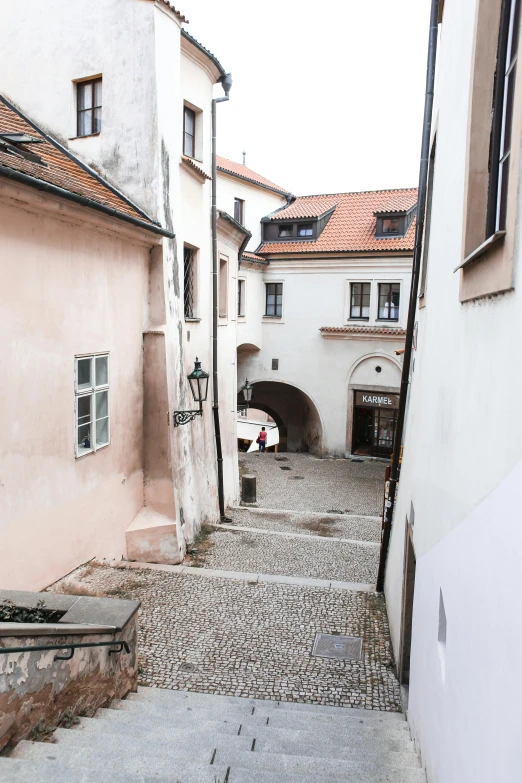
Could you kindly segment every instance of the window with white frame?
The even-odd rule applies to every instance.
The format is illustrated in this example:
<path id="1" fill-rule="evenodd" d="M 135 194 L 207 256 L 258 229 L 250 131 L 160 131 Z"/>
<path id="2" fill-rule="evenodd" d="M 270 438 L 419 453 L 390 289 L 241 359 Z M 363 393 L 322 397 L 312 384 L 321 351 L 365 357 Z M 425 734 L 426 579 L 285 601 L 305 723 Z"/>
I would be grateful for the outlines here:
<path id="1" fill-rule="evenodd" d="M 244 317 L 246 312 L 245 305 L 246 283 L 246 279 L 238 279 L 238 316 Z"/>
<path id="2" fill-rule="evenodd" d="M 96 451 L 110 443 L 109 383 L 109 358 L 108 353 L 75 357 L 75 449 L 77 457 Z"/>
<path id="3" fill-rule="evenodd" d="M 265 317 L 271 317 L 282 318 L 283 291 L 283 283 L 265 283 Z"/>

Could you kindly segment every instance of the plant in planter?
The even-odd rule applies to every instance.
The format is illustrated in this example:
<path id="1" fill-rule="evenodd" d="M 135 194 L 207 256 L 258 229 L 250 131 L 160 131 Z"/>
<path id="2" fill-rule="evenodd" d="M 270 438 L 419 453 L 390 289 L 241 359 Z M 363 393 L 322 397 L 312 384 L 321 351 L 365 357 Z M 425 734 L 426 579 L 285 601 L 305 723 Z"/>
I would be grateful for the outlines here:
<path id="1" fill-rule="evenodd" d="M 0 622 L 17 623 L 54 623 L 61 619 L 65 613 L 64 611 L 53 610 L 46 608 L 45 600 L 39 600 L 35 607 L 30 608 L 17 606 L 9 599 L 4 599 L 0 604 Z"/>

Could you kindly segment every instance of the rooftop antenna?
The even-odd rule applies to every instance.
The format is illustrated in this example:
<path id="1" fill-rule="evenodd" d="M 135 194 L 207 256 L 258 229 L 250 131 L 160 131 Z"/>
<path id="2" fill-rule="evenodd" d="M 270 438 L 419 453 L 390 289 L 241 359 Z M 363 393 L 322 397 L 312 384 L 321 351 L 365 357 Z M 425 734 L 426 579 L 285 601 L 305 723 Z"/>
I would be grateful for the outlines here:
<path id="1" fill-rule="evenodd" d="M 246 150 L 244 150 L 242 154 L 243 156 L 243 165 L 246 166 Z"/>

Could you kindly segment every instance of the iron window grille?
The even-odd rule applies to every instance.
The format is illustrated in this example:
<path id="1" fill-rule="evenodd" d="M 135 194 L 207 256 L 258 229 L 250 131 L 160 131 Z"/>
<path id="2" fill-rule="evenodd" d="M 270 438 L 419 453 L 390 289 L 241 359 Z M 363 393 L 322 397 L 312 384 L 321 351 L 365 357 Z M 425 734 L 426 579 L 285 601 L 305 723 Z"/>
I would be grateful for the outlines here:
<path id="1" fill-rule="evenodd" d="M 396 283 L 381 283 L 379 286 L 379 309 L 378 320 L 388 320 L 397 321 L 399 318 L 400 292 L 400 284 Z"/>
<path id="2" fill-rule="evenodd" d="M 282 317 L 283 285 L 282 283 L 266 283 L 265 317 Z"/>
<path id="3" fill-rule="evenodd" d="M 238 198 L 234 198 L 234 219 L 243 226 L 244 224 L 244 201 Z"/>
<path id="4" fill-rule="evenodd" d="M 97 134 L 101 132 L 102 107 L 102 78 L 94 79 L 77 83 L 77 136 L 80 137 Z"/>
<path id="5" fill-rule="evenodd" d="M 76 457 L 80 457 L 109 445 L 110 441 L 109 373 L 109 357 L 107 353 L 75 357 L 75 445 Z"/>
<path id="6" fill-rule="evenodd" d="M 185 246 L 184 251 L 184 318 L 195 318 L 195 253 L 192 248 Z"/>
<path id="7" fill-rule="evenodd" d="M 369 320 L 370 312 L 370 303 L 371 283 L 352 283 L 351 286 L 350 313 L 350 319 Z"/>
<path id="8" fill-rule="evenodd" d="M 502 6 L 493 102 L 491 139 L 490 143 L 489 186 L 486 227 L 487 238 L 506 228 L 507 195 L 509 179 L 509 168 L 511 157 L 511 146 L 513 111 L 516 69 L 518 50 L 518 36 L 520 12 L 520 0 L 503 0 Z"/>
<path id="9" fill-rule="evenodd" d="M 196 116 L 195 111 L 185 106 L 184 109 L 184 117 L 183 154 L 193 159 L 195 156 L 195 136 Z"/>

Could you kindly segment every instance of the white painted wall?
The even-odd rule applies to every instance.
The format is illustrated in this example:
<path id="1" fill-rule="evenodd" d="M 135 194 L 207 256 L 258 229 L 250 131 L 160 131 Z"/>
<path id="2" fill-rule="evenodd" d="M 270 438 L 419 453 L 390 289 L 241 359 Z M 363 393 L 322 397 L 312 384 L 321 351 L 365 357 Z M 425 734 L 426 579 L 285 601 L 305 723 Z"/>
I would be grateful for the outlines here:
<path id="1" fill-rule="evenodd" d="M 519 718 L 516 710 L 521 692 L 518 661 L 522 634 L 518 596 L 520 537 L 520 499 L 522 423 L 518 401 L 522 378 L 515 342 L 522 329 L 520 230 L 521 204 L 519 198 L 515 248 L 514 290 L 505 294 L 461 304 L 459 300 L 459 273 L 452 272 L 462 259 L 465 169 L 471 67 L 476 1 L 446 4 L 440 42 L 434 119 L 437 130 L 437 146 L 427 283 L 426 307 L 417 310 L 418 342 L 412 380 L 403 460 L 386 576 L 386 593 L 392 640 L 397 654 L 400 641 L 405 521 L 414 507 L 413 542 L 417 560 L 411 662 L 409 719 L 432 783 L 492 783 L 512 783 L 520 779 Z M 442 590 L 447 618 L 446 679 L 442 679 L 438 643 L 439 597 Z"/>
<path id="2" fill-rule="evenodd" d="M 254 252 L 261 243 L 261 218 L 287 204 L 286 197 L 256 185 L 244 182 L 241 179 L 218 171 L 217 198 L 218 207 L 234 217 L 234 198 L 244 199 L 244 225 L 253 234 L 247 246 L 247 251 Z M 233 100 L 233 93 L 230 98 Z"/>

